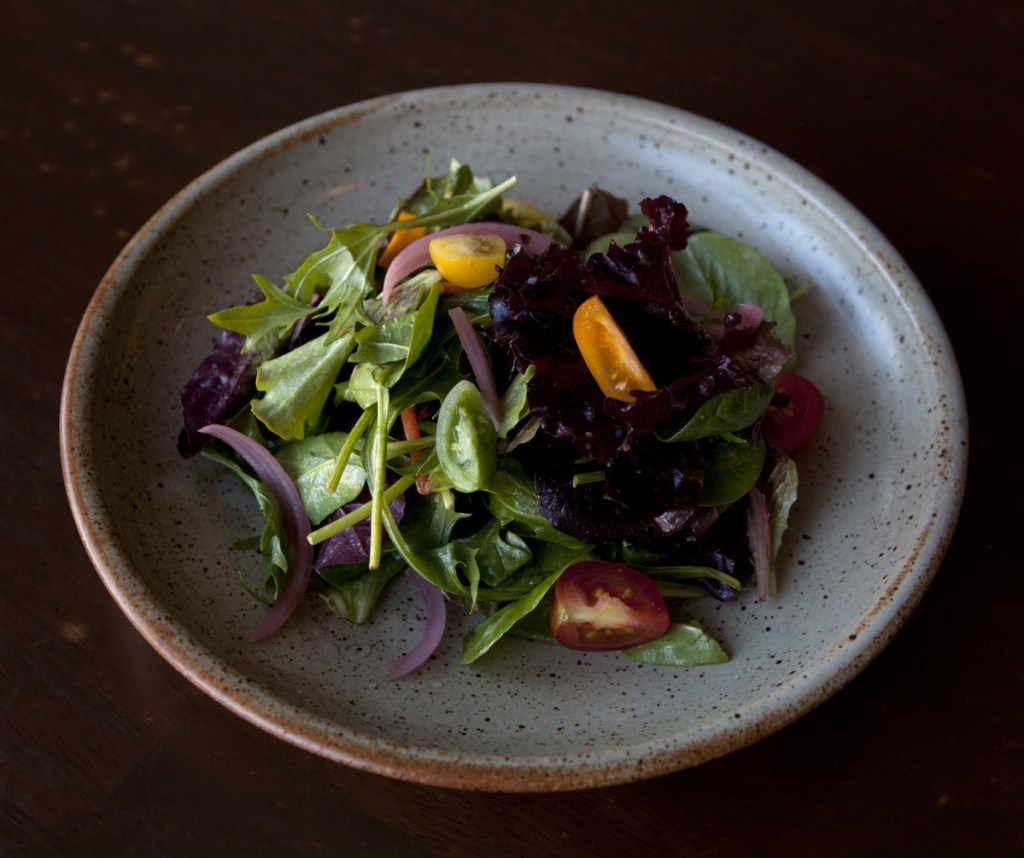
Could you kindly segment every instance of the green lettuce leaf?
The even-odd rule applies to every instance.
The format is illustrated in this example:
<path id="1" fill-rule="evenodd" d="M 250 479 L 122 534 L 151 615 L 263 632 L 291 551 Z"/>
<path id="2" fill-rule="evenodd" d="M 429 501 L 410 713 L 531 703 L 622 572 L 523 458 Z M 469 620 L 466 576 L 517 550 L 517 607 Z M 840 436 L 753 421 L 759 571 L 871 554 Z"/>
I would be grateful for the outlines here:
<path id="1" fill-rule="evenodd" d="M 324 407 L 334 387 L 338 374 L 354 348 L 354 337 L 351 333 L 343 337 L 330 341 L 323 335 L 262 364 L 257 372 L 256 388 L 265 394 L 263 398 L 253 401 L 252 411 L 270 430 L 283 439 L 302 439 L 307 429 L 318 425 Z"/>
<path id="2" fill-rule="evenodd" d="M 320 523 L 342 506 L 356 499 L 366 484 L 366 473 L 356 457 L 351 457 L 342 471 L 337 487 L 332 492 L 326 486 L 332 474 L 336 459 L 347 437 L 346 432 L 332 432 L 311 436 L 287 445 L 277 451 L 276 458 L 295 483 L 310 521 Z"/>
<path id="3" fill-rule="evenodd" d="M 790 457 L 785 457 L 771 470 L 766 487 L 771 543 L 771 571 L 769 585 L 770 592 L 775 593 L 777 588 L 775 561 L 788 525 L 790 511 L 797 498 L 798 482 L 797 464 Z"/>

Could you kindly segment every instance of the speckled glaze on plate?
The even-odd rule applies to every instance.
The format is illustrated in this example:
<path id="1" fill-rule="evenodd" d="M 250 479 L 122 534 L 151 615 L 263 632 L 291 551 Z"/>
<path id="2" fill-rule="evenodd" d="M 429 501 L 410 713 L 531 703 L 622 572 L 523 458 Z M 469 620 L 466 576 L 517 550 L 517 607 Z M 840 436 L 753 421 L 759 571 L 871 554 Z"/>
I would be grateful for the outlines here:
<path id="1" fill-rule="evenodd" d="M 795 163 L 742 134 L 686 112 L 625 96 L 563 87 L 498 84 L 432 89 L 379 98 L 309 119 L 248 147 L 190 184 L 153 217 L 116 259 L 87 310 L 70 356 L 62 402 L 61 439 L 66 488 L 82 539 L 106 586 L 140 632 L 178 670 L 223 705 L 275 735 L 317 754 L 383 775 L 444 786 L 505 791 L 567 790 L 626 782 L 689 767 L 754 742 L 806 713 L 854 677 L 896 633 L 934 575 L 955 525 L 966 473 L 966 416 L 957 368 L 942 326 L 918 282 L 891 246 L 848 202 Z M 693 609 L 733 656 L 730 664 L 689 670 L 646 667 L 613 654 L 583 654 L 510 639 L 469 668 L 458 667 L 459 641 L 468 621 L 452 612 L 447 638 L 424 670 L 395 683 L 381 678 L 387 665 L 417 641 L 423 618 L 414 590 L 400 577 L 373 618 L 362 627 L 344 623 L 311 597 L 282 633 L 257 646 L 244 644 L 243 631 L 264 611 L 241 591 L 236 571 L 247 559 L 228 547 L 260 527 L 256 505 L 223 469 L 201 458 L 185 462 L 176 454 L 180 388 L 217 334 L 204 315 L 253 295 L 252 273 L 279 278 L 325 241 L 306 213 L 329 225 L 380 218 L 421 180 L 428 151 L 436 169 L 454 156 L 495 179 L 518 175 L 517 195 L 560 213 L 586 185 L 597 184 L 632 201 L 665 192 L 688 204 L 692 220 L 760 247 L 791 282 L 813 284 L 796 305 L 802 368 L 826 393 L 828 408 L 819 437 L 799 457 L 801 489 L 780 564 L 780 594 L 760 605 L 753 592 L 726 606 L 705 600 Z"/>

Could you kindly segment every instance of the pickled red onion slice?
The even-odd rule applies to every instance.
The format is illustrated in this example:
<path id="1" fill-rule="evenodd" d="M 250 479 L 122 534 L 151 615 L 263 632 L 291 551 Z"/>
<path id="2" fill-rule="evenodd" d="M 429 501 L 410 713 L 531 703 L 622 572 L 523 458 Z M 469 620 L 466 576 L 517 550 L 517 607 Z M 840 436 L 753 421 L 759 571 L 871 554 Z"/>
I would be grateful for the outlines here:
<path id="1" fill-rule="evenodd" d="M 250 437 L 229 427 L 218 424 L 211 424 L 197 430 L 221 440 L 237 452 L 253 469 L 279 505 L 287 543 L 287 567 L 284 584 L 278 599 L 268 613 L 248 631 L 246 637 L 252 643 L 272 635 L 288 620 L 302 600 L 311 576 L 313 560 L 313 548 L 307 538 L 310 532 L 309 521 L 295 484 L 269 451 Z"/>
<path id="2" fill-rule="evenodd" d="M 484 400 L 484 405 L 491 420 L 496 429 L 501 425 L 503 409 L 491 366 L 469 318 L 464 309 L 457 307 L 449 310 L 449 314 L 468 360 L 472 371 Z"/>
<path id="3" fill-rule="evenodd" d="M 414 648 L 394 662 L 389 668 L 385 675 L 387 679 L 397 679 L 410 673 L 422 665 L 436 649 L 442 638 L 446 622 L 446 604 L 442 590 L 409 568 L 406 574 L 413 582 L 421 594 L 427 614 L 426 622 L 421 640 Z"/>
<path id="4" fill-rule="evenodd" d="M 749 491 L 746 514 L 748 538 L 758 591 L 759 602 L 767 599 L 771 575 L 771 541 L 769 517 L 766 500 L 761 489 L 756 486 Z"/>

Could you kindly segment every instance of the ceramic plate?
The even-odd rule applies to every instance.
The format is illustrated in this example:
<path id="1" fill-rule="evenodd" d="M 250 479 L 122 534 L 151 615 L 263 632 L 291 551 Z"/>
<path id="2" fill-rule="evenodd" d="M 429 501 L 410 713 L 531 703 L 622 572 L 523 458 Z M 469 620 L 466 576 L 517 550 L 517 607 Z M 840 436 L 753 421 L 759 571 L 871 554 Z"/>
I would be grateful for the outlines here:
<path id="1" fill-rule="evenodd" d="M 432 89 L 379 98 L 314 117 L 250 146 L 191 183 L 151 219 L 114 262 L 87 310 L 70 356 L 62 406 L 62 449 L 68 495 L 83 541 L 106 586 L 142 635 L 181 673 L 226 707 L 283 739 L 323 756 L 387 776 L 446 786 L 509 791 L 573 789 L 626 782 L 695 765 L 765 737 L 821 703 L 861 670 L 895 634 L 929 583 L 949 540 L 959 508 L 966 468 L 966 418 L 957 367 L 941 324 L 913 274 L 879 232 L 845 200 L 798 165 L 745 135 L 683 111 L 620 95 L 561 87 L 503 84 Z M 387 665 L 416 642 L 423 619 L 417 597 L 400 577 L 371 621 L 360 627 L 335 618 L 312 597 L 281 634 L 253 647 L 242 634 L 264 611 L 241 590 L 237 571 L 247 559 L 229 546 L 261 527 L 253 500 L 224 469 L 202 458 L 184 461 L 176 453 L 180 389 L 217 334 L 206 314 L 252 297 L 254 272 L 278 279 L 325 241 L 306 213 L 329 225 L 380 218 L 421 180 L 428 152 L 436 169 L 453 156 L 495 179 L 518 175 L 516 195 L 560 213 L 586 185 L 596 184 L 633 202 L 664 192 L 686 203 L 695 222 L 757 245 L 793 284 L 811 287 L 796 304 L 802 369 L 826 392 L 828 408 L 820 434 L 800 456 L 801 489 L 780 563 L 780 594 L 761 604 L 751 591 L 729 605 L 704 600 L 693 609 L 732 656 L 729 664 L 689 670 L 645 667 L 614 654 L 581 654 L 527 641 L 507 640 L 467 669 L 457 665 L 463 620 L 454 616 L 436 658 L 414 675 L 393 683 L 381 678 Z"/>

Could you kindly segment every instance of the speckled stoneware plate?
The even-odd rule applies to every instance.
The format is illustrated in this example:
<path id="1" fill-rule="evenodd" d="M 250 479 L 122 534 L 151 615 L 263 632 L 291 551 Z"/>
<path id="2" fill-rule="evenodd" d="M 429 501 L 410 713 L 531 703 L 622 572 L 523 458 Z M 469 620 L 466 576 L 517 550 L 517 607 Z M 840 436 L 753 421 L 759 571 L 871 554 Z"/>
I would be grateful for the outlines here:
<path id="1" fill-rule="evenodd" d="M 678 770 L 750 744 L 800 717 L 845 684 L 893 637 L 930 582 L 954 528 L 965 476 L 966 420 L 958 370 L 939 319 L 913 275 L 879 232 L 845 200 L 801 167 L 740 133 L 677 109 L 618 95 L 561 87 L 503 84 L 432 89 L 379 98 L 307 120 L 246 148 L 195 181 L 168 203 L 126 247 L 94 294 L 69 358 L 62 410 L 62 448 L 67 490 L 84 543 L 105 584 L 142 635 L 185 676 L 229 709 L 299 747 L 383 775 L 446 786 L 508 791 L 562 790 L 619 783 Z M 417 641 L 423 618 L 412 587 L 400 577 L 372 621 L 358 627 L 336 619 L 312 597 L 282 633 L 257 646 L 243 643 L 243 633 L 264 611 L 241 590 L 237 573 L 243 557 L 228 546 L 260 527 L 256 505 L 225 470 L 202 458 L 183 462 L 176 452 L 181 387 L 216 335 L 204 315 L 252 296 L 252 272 L 280 278 L 325 240 L 305 214 L 329 225 L 380 218 L 421 180 L 428 151 L 438 166 L 454 156 L 495 179 L 518 175 L 517 195 L 560 213 L 585 186 L 595 183 L 631 201 L 665 192 L 688 204 L 692 221 L 744 239 L 760 248 L 794 283 L 813 284 L 796 306 L 802 367 L 825 392 L 829 406 L 820 435 L 800 456 L 801 488 L 781 562 L 779 595 L 760 605 L 751 591 L 727 606 L 706 600 L 694 609 L 733 657 L 726 665 L 687 670 L 644 667 L 614 654 L 582 654 L 509 639 L 468 669 L 457 664 L 464 621 L 453 612 L 446 640 L 424 670 L 395 683 L 381 678 L 387 665 Z"/>

